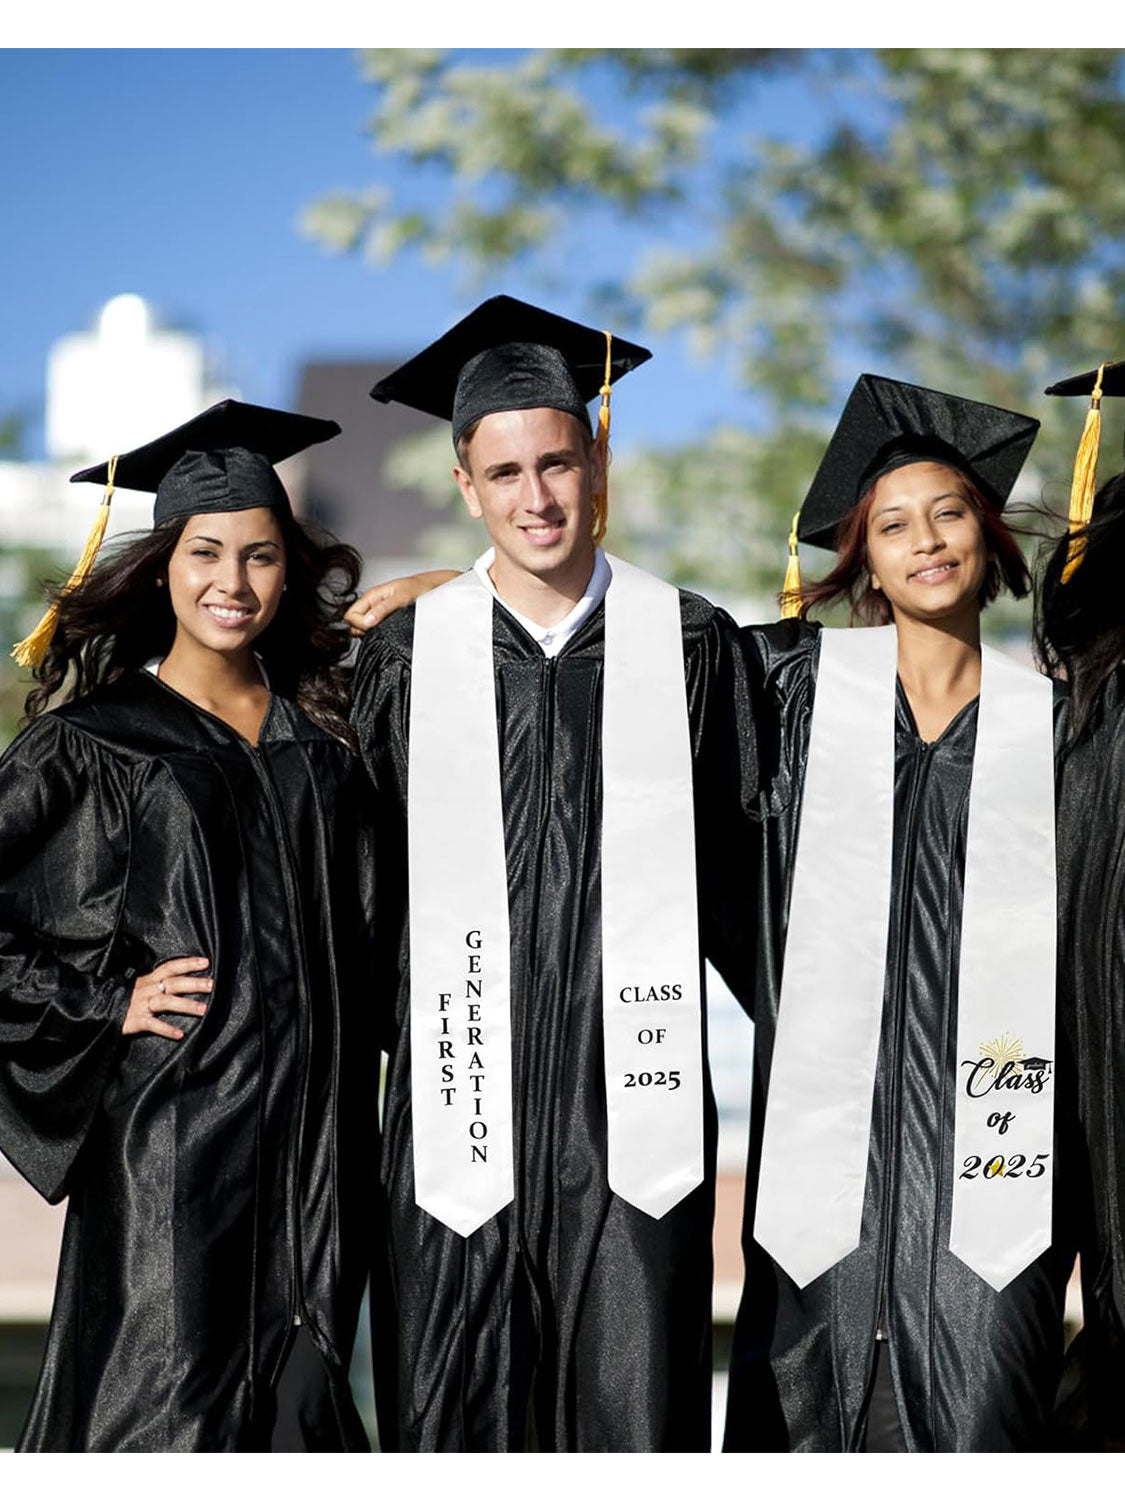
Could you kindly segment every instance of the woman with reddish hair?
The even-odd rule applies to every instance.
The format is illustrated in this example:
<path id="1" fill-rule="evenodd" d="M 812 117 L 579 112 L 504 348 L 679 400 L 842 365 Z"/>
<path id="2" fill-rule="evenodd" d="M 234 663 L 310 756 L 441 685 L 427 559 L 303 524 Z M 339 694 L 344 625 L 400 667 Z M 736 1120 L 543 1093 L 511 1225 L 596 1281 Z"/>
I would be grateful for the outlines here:
<path id="1" fill-rule="evenodd" d="M 736 1450 L 877 1451 L 1044 1449 L 1063 1355 L 1063 1299 L 1075 1252 L 1056 1156 L 1066 1148 L 1052 1106 L 1058 1058 L 1054 1026 L 1054 877 L 1051 683 L 981 643 L 980 613 L 1002 590 L 1021 598 L 1031 584 L 1019 547 L 1000 514 L 1039 426 L 1019 414 L 866 374 L 857 383 L 799 516 L 799 538 L 837 552 L 831 572 L 809 588 L 790 578 L 782 622 L 743 632 L 764 768 L 749 811 L 760 832 L 760 931 L 755 988 L 756 1065 L 744 1232 L 746 1282 L 734 1336 L 725 1447 Z M 807 614 L 842 601 L 859 629 L 822 629 Z"/>

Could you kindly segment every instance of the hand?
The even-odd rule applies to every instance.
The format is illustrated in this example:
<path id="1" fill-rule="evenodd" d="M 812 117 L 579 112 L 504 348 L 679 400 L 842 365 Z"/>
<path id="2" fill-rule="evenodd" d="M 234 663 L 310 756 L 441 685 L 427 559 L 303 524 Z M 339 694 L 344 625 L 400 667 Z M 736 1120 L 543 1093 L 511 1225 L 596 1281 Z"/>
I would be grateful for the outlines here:
<path id="1" fill-rule="evenodd" d="M 455 570 L 437 569 L 390 580 L 366 590 L 343 616 L 353 637 L 358 637 L 396 611 L 412 603 L 424 593 L 459 576 Z"/>
<path id="2" fill-rule="evenodd" d="M 135 981 L 128 1011 L 122 1027 L 123 1034 L 130 1035 L 146 1031 L 178 1040 L 183 1038 L 184 1032 L 171 1024 L 159 1019 L 157 1013 L 176 1013 L 198 1016 L 205 1015 L 207 1006 L 199 1000 L 186 997 L 213 990 L 213 979 L 199 975 L 211 963 L 207 957 L 194 957 L 169 960 Z"/>

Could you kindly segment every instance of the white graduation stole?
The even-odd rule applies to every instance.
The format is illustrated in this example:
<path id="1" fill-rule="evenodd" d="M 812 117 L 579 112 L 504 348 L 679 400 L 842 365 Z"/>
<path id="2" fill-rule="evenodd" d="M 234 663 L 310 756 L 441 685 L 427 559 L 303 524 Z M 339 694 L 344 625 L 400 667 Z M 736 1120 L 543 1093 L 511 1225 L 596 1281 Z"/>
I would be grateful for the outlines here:
<path id="1" fill-rule="evenodd" d="M 822 1274 L 859 1244 L 885 979 L 893 827 L 894 715 L 897 638 L 893 627 L 822 631 L 777 1028 L 766 1109 L 755 1237 L 800 1287 Z M 985 646 L 967 835 L 960 964 L 951 1251 L 999 1290 L 1051 1243 L 1055 933 L 1053 690 L 1049 680 Z"/>
<path id="2" fill-rule="evenodd" d="M 894 733 L 897 638 L 894 626 L 822 630 L 789 913 L 778 1018 L 767 1093 L 754 1236 L 802 1287 L 858 1245 L 869 1151 L 871 1113 L 885 985 L 894 806 Z"/>
<path id="3" fill-rule="evenodd" d="M 470 1234 L 512 1199 L 514 1188 L 508 907 L 492 638 L 492 596 L 471 571 L 421 598 L 416 605 L 411 691 L 408 788 L 411 981 L 411 1082 L 416 1202 L 462 1236 Z M 701 1010 L 691 761 L 678 590 L 627 564 L 610 557 L 602 731 L 602 941 L 609 1184 L 615 1193 L 658 1218 L 703 1179 Z"/>
<path id="4" fill-rule="evenodd" d="M 950 1249 L 999 1291 L 1050 1245 L 1053 1171 L 1053 1114 L 1055 1051 L 1056 893 L 1052 683 L 987 646 L 982 651 L 982 683 L 969 810 L 958 998 L 957 1057 L 958 1070 L 954 1146 L 955 1181 Z M 987 857 L 970 858 L 979 848 Z"/>

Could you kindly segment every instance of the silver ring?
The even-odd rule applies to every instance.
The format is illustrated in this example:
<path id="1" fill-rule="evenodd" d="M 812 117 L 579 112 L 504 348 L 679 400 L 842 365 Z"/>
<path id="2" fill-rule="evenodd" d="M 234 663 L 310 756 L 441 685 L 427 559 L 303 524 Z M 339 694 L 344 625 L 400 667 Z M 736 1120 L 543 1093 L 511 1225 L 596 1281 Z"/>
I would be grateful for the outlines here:
<path id="1" fill-rule="evenodd" d="M 158 988 L 160 993 L 165 993 L 166 987 L 165 982 L 162 978 L 158 983 Z"/>

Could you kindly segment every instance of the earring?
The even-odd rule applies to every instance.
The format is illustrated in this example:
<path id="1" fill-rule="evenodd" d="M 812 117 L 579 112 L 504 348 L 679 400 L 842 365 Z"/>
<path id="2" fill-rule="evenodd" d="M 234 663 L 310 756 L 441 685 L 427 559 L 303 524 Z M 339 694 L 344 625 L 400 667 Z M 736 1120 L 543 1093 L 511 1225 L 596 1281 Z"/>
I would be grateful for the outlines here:
<path id="1" fill-rule="evenodd" d="M 157 587 L 164 587 L 164 579 L 160 577 L 156 577 L 155 583 Z"/>

